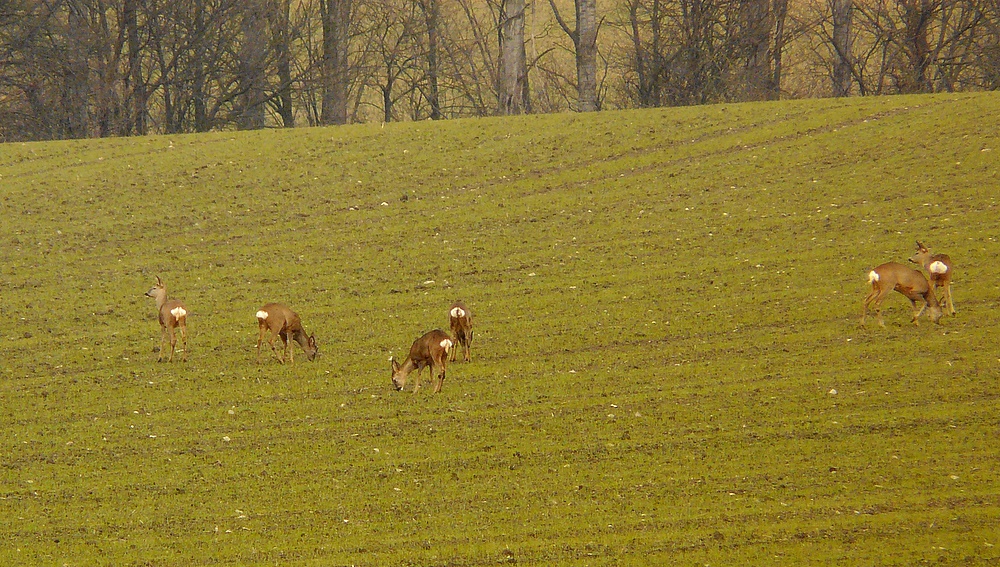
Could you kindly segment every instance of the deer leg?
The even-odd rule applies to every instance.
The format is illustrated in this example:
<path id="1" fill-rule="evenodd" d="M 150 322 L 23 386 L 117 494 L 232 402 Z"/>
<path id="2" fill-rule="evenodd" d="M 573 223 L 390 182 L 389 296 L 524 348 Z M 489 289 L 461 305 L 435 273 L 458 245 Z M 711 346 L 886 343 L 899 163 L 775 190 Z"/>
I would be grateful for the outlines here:
<path id="1" fill-rule="evenodd" d="M 289 345 L 289 339 L 286 332 L 279 332 L 279 336 L 282 342 L 282 346 L 281 353 L 279 360 L 284 363 Z"/>
<path id="2" fill-rule="evenodd" d="M 465 338 L 465 341 L 463 345 L 464 351 L 464 360 L 467 362 L 471 362 L 471 345 L 473 341 L 473 332 L 469 331 Z"/>
<path id="3" fill-rule="evenodd" d="M 872 303 L 873 308 L 875 312 L 879 326 L 884 328 L 885 326 L 884 321 L 882 316 L 881 305 L 885 298 L 885 294 L 880 292 L 875 298 Z"/>
<path id="4" fill-rule="evenodd" d="M 414 379 L 414 384 L 413 391 L 414 395 L 418 390 L 420 386 L 420 376 L 424 367 L 418 364 L 416 366 L 416 375 Z"/>
<path id="5" fill-rule="evenodd" d="M 864 326 L 865 324 L 867 313 L 870 308 L 873 308 L 878 295 L 879 295 L 879 289 L 873 285 L 872 291 L 864 298 L 863 303 L 863 309 L 861 319 L 861 325 Z"/>
<path id="6" fill-rule="evenodd" d="M 950 313 L 953 317 L 956 313 L 953 303 L 950 287 L 950 282 L 945 282 L 942 286 L 942 296 L 945 300 Z"/>
<path id="7" fill-rule="evenodd" d="M 275 347 L 275 341 L 279 336 L 279 331 L 273 331 L 268 339 L 269 344 L 273 354 L 278 361 L 283 363 L 283 359 Z"/>
<path id="8" fill-rule="evenodd" d="M 446 357 L 442 357 L 442 359 L 440 362 L 440 373 L 437 379 L 435 386 L 434 392 L 438 393 L 441 391 L 445 377 L 446 367 Z M 432 364 L 432 374 L 435 369 Z"/>
<path id="9" fill-rule="evenodd" d="M 183 352 L 182 357 L 182 361 L 186 363 L 187 357 L 187 351 L 188 353 L 186 334 L 186 320 L 181 320 L 179 325 L 179 329 L 180 333 Z"/>
<path id="10" fill-rule="evenodd" d="M 169 359 L 168 357 L 168 362 L 172 362 L 172 356 L 173 358 L 176 342 L 176 338 L 174 330 L 174 326 L 168 325 L 167 324 L 167 328 L 169 332 L 170 352 Z"/>
<path id="11" fill-rule="evenodd" d="M 874 301 L 875 309 L 879 325 L 884 328 L 885 326 L 882 314 L 882 310 L 881 306 L 884 301 L 893 290 L 893 288 L 881 287 Z"/>
<path id="12" fill-rule="evenodd" d="M 163 356 L 164 351 L 167 343 L 167 330 L 165 326 L 161 325 L 161 338 L 159 351 L 158 355 L 157 362 L 162 362 Z"/>
<path id="13" fill-rule="evenodd" d="M 918 319 L 925 309 L 927 305 L 925 297 L 923 305 L 922 303 L 918 310 L 916 300 L 911 299 L 911 303 L 913 307 L 914 314 L 912 319 L 912 323 L 916 326 L 920 325 L 919 324 Z"/>
<path id="14" fill-rule="evenodd" d="M 264 340 L 265 335 L 266 331 L 266 325 L 260 323 L 259 328 L 259 334 L 257 343 L 256 348 L 257 350 L 256 361 L 258 365 L 260 361 L 261 346 Z"/>

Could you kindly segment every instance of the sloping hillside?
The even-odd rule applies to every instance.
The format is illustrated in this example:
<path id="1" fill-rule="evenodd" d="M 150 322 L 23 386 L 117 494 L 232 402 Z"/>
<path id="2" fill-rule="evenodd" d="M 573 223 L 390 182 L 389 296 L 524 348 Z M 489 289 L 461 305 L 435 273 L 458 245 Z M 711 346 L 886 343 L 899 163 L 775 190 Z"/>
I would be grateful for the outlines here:
<path id="1" fill-rule="evenodd" d="M 1000 279 L 994 269 L 1000 225 L 1000 95 L 971 95 L 825 100 L 552 116 L 48 143 L 0 145 L 0 312 L 3 316 L 0 368 L 1 562 L 8 565 L 298 565 L 919 564 L 994 565 L 1000 558 L 997 455 Z M 858 326 L 869 269 L 887 260 L 906 262 L 918 240 L 953 257 L 956 316 L 910 326 L 910 303 L 896 293 L 885 303 L 886 328 Z M 472 363 L 450 363 L 442 394 L 397 392 L 390 386 L 388 357 L 402 358 L 420 333 L 447 324 L 447 306 L 461 297 L 476 315 Z M 319 340 L 320 357 L 311 362 L 255 364 L 256 309 L 270 300 L 289 303 Z M 156 364 L 159 329 L 152 300 L 143 296 L 158 274 L 191 311 L 188 363 Z"/>

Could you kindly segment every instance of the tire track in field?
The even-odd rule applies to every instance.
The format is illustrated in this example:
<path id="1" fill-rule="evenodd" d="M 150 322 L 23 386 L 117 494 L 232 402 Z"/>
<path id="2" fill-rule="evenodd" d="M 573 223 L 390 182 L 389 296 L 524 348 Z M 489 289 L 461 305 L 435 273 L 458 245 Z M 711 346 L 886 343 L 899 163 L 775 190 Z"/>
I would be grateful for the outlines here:
<path id="1" fill-rule="evenodd" d="M 705 160 L 780 144 L 787 144 L 809 137 L 863 124 L 872 121 L 900 116 L 919 110 L 961 102 L 961 98 L 949 98 L 925 103 L 870 110 L 861 116 L 802 129 L 792 134 L 783 134 L 756 142 L 742 143 L 737 139 L 727 147 L 658 161 L 649 165 L 624 167 L 596 177 L 588 175 L 585 180 L 578 180 L 549 184 L 539 190 L 527 191 L 513 195 L 520 197 L 544 194 L 568 188 L 636 176 L 671 167 L 687 164 L 694 160 Z M 611 156 L 537 168 L 522 174 L 508 174 L 504 179 L 492 179 L 477 185 L 467 183 L 466 188 L 485 189 L 548 176 L 587 169 L 597 164 L 604 164 L 648 155 L 652 153 L 662 154 L 679 147 L 692 147 L 728 137 L 735 137 L 759 129 L 794 121 L 815 113 L 814 109 L 806 108 L 795 114 L 787 114 L 764 121 L 741 126 L 714 130 L 689 139 L 668 142 L 658 147 L 637 148 Z M 826 107 L 822 112 L 830 112 L 841 109 L 841 107 Z"/>

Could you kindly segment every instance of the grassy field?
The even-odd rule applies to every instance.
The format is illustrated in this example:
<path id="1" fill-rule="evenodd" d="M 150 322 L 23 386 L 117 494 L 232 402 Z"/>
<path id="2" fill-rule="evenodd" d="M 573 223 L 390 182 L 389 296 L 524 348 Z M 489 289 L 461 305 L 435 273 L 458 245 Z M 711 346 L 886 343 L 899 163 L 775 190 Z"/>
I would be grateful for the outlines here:
<path id="1" fill-rule="evenodd" d="M 307 565 L 994 565 L 1000 562 L 1000 348 L 1000 279 L 994 270 L 1000 231 L 1000 94 L 809 101 L 199 135 L 0 145 L 0 342 L 0 565 Z M 886 328 L 858 326 L 868 269 L 888 260 L 907 261 L 917 239 L 954 259 L 956 316 L 909 325 L 910 303 L 896 293 L 885 304 Z M 451 363 L 442 394 L 391 389 L 388 356 L 404 357 L 416 336 L 447 323 L 447 306 L 460 297 L 472 308 L 477 329 L 472 363 Z M 291 304 L 321 345 L 317 360 L 255 365 L 256 309 L 270 300 Z M 143 296 L 158 274 L 190 310 L 189 362 L 156 363 L 159 329 L 152 300 Z"/>

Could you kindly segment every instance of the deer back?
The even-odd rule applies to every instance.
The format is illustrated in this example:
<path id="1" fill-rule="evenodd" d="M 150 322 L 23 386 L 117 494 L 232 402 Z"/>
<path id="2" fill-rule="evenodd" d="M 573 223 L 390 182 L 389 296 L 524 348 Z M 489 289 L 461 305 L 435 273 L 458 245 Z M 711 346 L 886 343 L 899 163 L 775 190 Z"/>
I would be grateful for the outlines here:
<path id="1" fill-rule="evenodd" d="M 449 334 L 439 329 L 435 329 L 425 334 L 412 343 L 408 357 L 414 364 L 420 366 L 434 362 L 439 362 L 443 356 L 447 354 L 450 350 L 452 345 L 452 340 Z"/>
<path id="2" fill-rule="evenodd" d="M 461 301 L 456 301 L 451 306 L 449 310 L 449 319 L 452 332 L 457 335 L 460 332 L 466 332 L 472 328 L 472 316 L 471 312 L 465 304 Z"/>
<path id="3" fill-rule="evenodd" d="M 896 262 L 889 262 L 878 266 L 869 274 L 869 280 L 872 284 L 882 289 L 895 290 L 912 299 L 916 297 L 925 295 L 930 289 L 929 281 L 921 272 Z"/>
<path id="4" fill-rule="evenodd" d="M 161 306 L 159 310 L 159 316 L 161 324 L 171 325 L 175 325 L 185 320 L 188 313 L 186 307 L 182 301 L 174 299 L 165 301 Z"/>
<path id="5" fill-rule="evenodd" d="M 932 254 L 930 250 L 918 241 L 916 253 L 909 260 L 909 261 L 923 266 L 930 276 L 931 281 L 945 281 L 950 280 L 952 267 L 952 263 L 950 257 L 945 254 Z"/>
<path id="6" fill-rule="evenodd" d="M 165 285 L 158 275 L 155 284 L 145 295 L 154 299 L 157 306 L 159 321 L 161 325 L 173 327 L 184 320 L 187 314 L 187 308 L 181 300 L 167 298 L 167 290 Z"/>
<path id="7" fill-rule="evenodd" d="M 256 314 L 258 322 L 274 332 L 287 332 L 302 331 L 302 326 L 299 315 L 282 303 L 268 303 L 261 307 Z"/>

